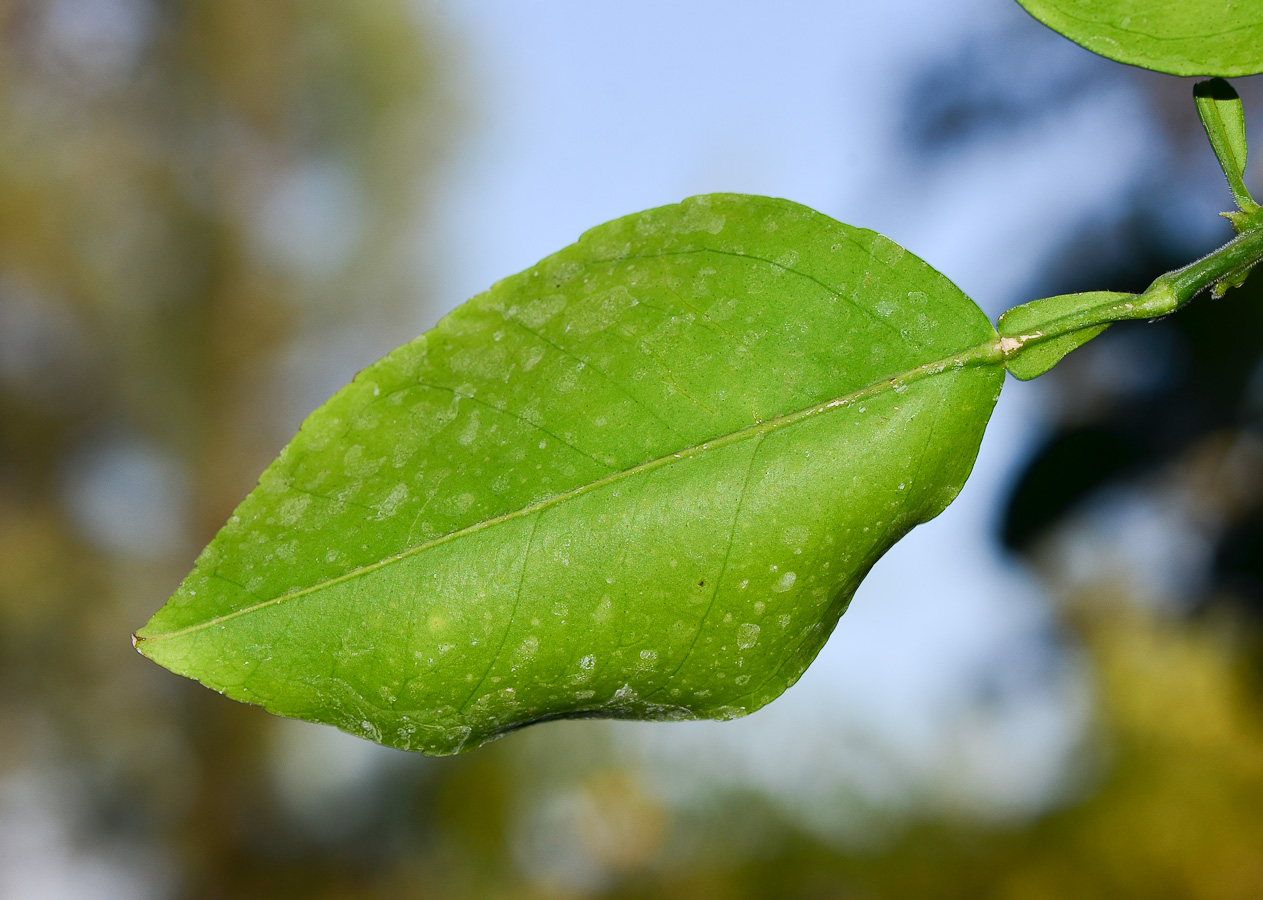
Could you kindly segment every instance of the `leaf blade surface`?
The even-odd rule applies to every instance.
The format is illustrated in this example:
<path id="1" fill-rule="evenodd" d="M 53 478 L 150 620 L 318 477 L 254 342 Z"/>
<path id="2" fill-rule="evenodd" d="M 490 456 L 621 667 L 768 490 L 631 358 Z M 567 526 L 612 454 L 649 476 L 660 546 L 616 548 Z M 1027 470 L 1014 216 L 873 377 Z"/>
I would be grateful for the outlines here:
<path id="1" fill-rule="evenodd" d="M 1243 107 L 1237 92 L 1229 83 L 1219 77 L 1196 84 L 1194 90 L 1195 102 L 1206 134 L 1231 190 L 1239 211 L 1223 214 L 1232 221 L 1237 232 L 1248 230 L 1261 208 L 1252 198 L 1244 180 L 1244 175 L 1248 157 L 1248 148 Z"/>
<path id="2" fill-rule="evenodd" d="M 1263 73 L 1263 4 L 1231 0 L 1017 0 L 1036 19 L 1089 50 L 1116 61 L 1177 75 L 1234 77 Z"/>
<path id="3" fill-rule="evenodd" d="M 323 721 L 386 743 L 436 753 L 457 752 L 540 718 L 579 714 L 646 718 L 727 717 L 754 710 L 791 685 L 818 650 L 868 567 L 907 529 L 941 511 L 967 475 L 1004 373 L 994 331 L 979 310 L 946 279 L 890 241 L 785 201 L 718 194 L 616 220 L 463 306 L 422 337 L 387 356 L 315 412 L 203 555 L 181 589 L 138 635 L 141 652 L 228 694 L 283 714 Z"/>

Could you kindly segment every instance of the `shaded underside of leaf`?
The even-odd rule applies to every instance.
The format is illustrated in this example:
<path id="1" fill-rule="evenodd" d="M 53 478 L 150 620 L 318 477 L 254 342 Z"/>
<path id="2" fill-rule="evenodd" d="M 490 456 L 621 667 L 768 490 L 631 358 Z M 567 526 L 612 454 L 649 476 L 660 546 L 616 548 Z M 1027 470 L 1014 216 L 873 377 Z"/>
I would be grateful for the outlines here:
<path id="1" fill-rule="evenodd" d="M 1017 0 L 1035 18 L 1089 50 L 1118 61 L 1176 75 L 1237 77 L 1263 72 L 1263 4 L 1253 0 L 1041 0 Z"/>
<path id="2" fill-rule="evenodd" d="M 714 194 L 617 220 L 460 307 L 429 332 L 369 367 L 311 417 L 198 561 L 185 583 L 137 636 L 140 652 L 233 697 L 288 715 L 324 722 L 396 746 L 443 754 L 469 748 L 529 722 L 567 714 L 649 718 L 732 717 L 757 709 L 793 683 L 821 646 L 867 569 L 903 532 L 942 511 L 969 472 L 1004 373 L 995 332 L 976 306 L 940 275 L 890 241 L 784 200 Z"/>

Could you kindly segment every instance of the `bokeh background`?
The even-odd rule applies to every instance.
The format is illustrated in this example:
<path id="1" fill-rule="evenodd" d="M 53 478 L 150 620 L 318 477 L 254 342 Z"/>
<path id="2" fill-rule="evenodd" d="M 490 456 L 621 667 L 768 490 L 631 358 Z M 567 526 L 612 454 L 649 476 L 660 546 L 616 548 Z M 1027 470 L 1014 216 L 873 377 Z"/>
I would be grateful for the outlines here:
<path id="1" fill-rule="evenodd" d="M 619 215 L 715 189 L 782 195 L 891 236 L 953 278 L 991 314 L 1040 295 L 1087 289 L 1131 290 L 1227 240 L 1229 193 L 1196 121 L 1190 82 L 1096 59 L 1029 19 L 1012 0 L 584 3 L 572 0 L 0 0 L 0 900 L 211 898 L 1260 898 L 1263 881 L 1263 279 L 1155 325 L 1119 325 L 1036 383 L 1007 385 L 970 484 L 953 507 L 898 546 L 874 571 L 817 662 L 797 686 L 765 710 L 735 723 L 557 723 L 526 730 L 464 757 L 428 760 L 236 704 L 147 663 L 128 644 L 304 416 L 366 363 L 425 329 L 460 301 Z M 1253 139 L 1263 142 L 1263 83 L 1241 79 Z"/>

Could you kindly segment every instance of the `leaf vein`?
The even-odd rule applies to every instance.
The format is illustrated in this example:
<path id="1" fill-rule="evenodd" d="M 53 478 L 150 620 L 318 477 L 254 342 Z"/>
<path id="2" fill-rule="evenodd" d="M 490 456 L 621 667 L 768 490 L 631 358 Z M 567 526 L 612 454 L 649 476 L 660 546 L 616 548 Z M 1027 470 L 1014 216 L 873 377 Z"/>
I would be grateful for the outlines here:
<path id="1" fill-rule="evenodd" d="M 731 558 L 732 546 L 735 541 L 737 528 L 758 453 L 766 434 L 759 435 L 750 457 L 743 479 L 731 522 L 723 560 L 718 573 L 714 579 L 714 586 L 711 592 L 707 607 L 700 620 L 692 640 L 681 658 L 679 663 L 665 679 L 662 686 L 653 691 L 644 698 L 646 701 L 666 690 L 670 683 L 683 668 L 691 656 L 706 627 L 706 623 L 712 612 Z"/>
<path id="2" fill-rule="evenodd" d="M 518 509 L 507 512 L 435 538 L 382 560 L 363 566 L 313 585 L 164 634 L 137 636 L 138 641 L 168 639 L 199 631 L 286 601 L 308 595 L 375 571 L 452 540 L 550 507 L 617 481 L 698 455 L 707 451 L 792 425 L 807 418 L 825 413 L 923 378 L 935 376 L 953 368 L 968 365 L 992 365 L 1003 362 L 1004 356 L 998 338 L 962 349 L 950 355 L 878 380 L 829 400 L 747 426 L 738 430 L 610 474 Z"/>
<path id="3" fill-rule="evenodd" d="M 505 320 L 551 347 L 565 356 L 596 372 L 621 393 L 662 425 L 678 438 L 685 437 L 676 428 L 643 401 L 630 392 L 616 379 L 609 373 L 589 360 L 583 358 L 570 351 L 527 326 L 516 319 L 506 318 Z"/>
<path id="4" fill-rule="evenodd" d="M 589 452 L 569 442 L 562 437 L 544 426 L 534 422 L 506 407 L 500 407 L 471 395 L 466 394 L 446 386 L 423 382 L 414 382 L 412 386 L 448 392 L 460 399 L 465 399 L 494 412 L 509 416 L 552 438 L 594 462 L 603 469 L 611 469 L 610 465 Z"/>
<path id="5" fill-rule="evenodd" d="M 702 253 L 709 253 L 739 259 L 765 263 L 798 276 L 817 285 L 834 298 L 850 306 L 890 332 L 905 344 L 910 343 L 909 337 L 850 296 L 845 294 L 808 272 L 775 261 L 771 259 L 753 254 L 719 249 L 711 247 L 698 247 L 678 250 L 666 250 L 655 253 L 627 255 L 594 260 L 584 265 L 584 268 L 615 262 L 638 260 L 659 259 L 674 256 L 684 256 Z"/>
<path id="6" fill-rule="evenodd" d="M 458 714 L 464 713 L 469 704 L 481 689 L 490 675 L 503 652 L 515 622 L 523 591 L 525 577 L 533 544 L 533 540 L 539 521 L 543 514 L 542 509 L 537 516 L 533 519 L 523 555 L 523 560 L 515 593 L 514 600 L 502 638 L 496 652 L 489 663 L 481 679 L 462 703 L 458 710 Z"/>

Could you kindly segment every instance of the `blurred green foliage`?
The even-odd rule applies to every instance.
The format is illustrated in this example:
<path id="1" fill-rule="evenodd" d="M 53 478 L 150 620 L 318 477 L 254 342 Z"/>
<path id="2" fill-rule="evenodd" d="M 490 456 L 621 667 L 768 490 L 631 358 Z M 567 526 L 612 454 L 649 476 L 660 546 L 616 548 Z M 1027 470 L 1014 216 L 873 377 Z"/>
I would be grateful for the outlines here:
<path id="1" fill-rule="evenodd" d="M 49 895 L 214 898 L 757 898 L 1255 898 L 1263 885 L 1263 722 L 1249 621 L 1240 604 L 1206 602 L 1194 618 L 1148 612 L 1099 582 L 1069 590 L 1063 619 L 1095 676 L 1096 724 L 1074 793 L 1057 808 L 1018 822 L 926 814 L 882 828 L 861 847 L 826 842 L 759 796 L 719 794 L 691 806 L 660 790 L 604 726 L 586 722 L 532 729 L 462 759 L 434 761 L 381 749 L 321 728 L 278 720 L 169 675 L 133 653 L 125 637 L 166 596 L 306 411 L 355 369 L 400 341 L 399 327 L 426 298 L 412 250 L 451 135 L 450 60 L 430 24 L 403 0 L 12 0 L 0 3 L 0 841 L 0 889 L 17 895 L 23 871 Z M 1224 499 L 1233 535 L 1253 519 L 1234 474 L 1259 472 L 1242 420 L 1259 340 L 1252 316 L 1237 319 L 1230 296 L 1206 307 L 1208 369 L 1170 367 L 1209 387 L 1201 393 L 1151 391 L 1150 416 L 1125 442 L 1202 413 L 1211 423 L 1145 456 L 1157 482 L 1189 484 L 1189 495 Z M 1025 532 L 1031 560 L 1056 560 L 1057 517 L 1036 508 Z M 1065 390 L 1090 390 L 1093 356 L 1061 379 Z M 1085 406 L 1110 422 L 1112 395 Z M 1120 352 L 1110 336 L 1078 353 Z M 1223 558 L 1258 560 L 1247 542 Z M 1183 313 L 1195 339 L 1201 312 Z"/>

